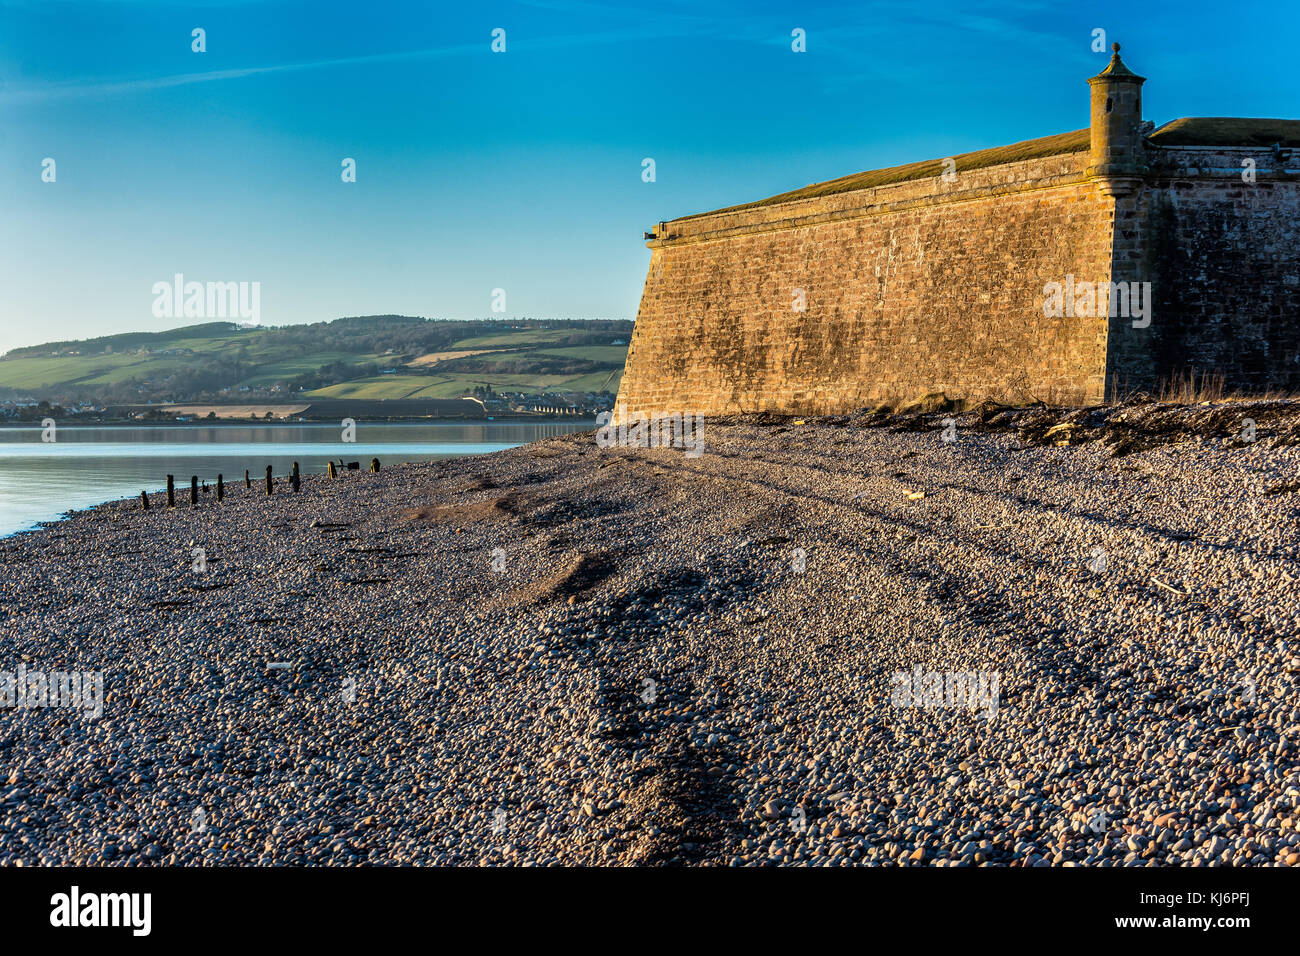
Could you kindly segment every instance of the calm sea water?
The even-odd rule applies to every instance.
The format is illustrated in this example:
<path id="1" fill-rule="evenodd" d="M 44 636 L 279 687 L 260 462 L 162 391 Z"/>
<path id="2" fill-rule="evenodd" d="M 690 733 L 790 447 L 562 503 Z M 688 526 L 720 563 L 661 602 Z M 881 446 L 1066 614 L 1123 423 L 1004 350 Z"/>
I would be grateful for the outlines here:
<path id="1" fill-rule="evenodd" d="M 42 428 L 0 427 L 0 536 L 33 527 L 37 522 L 58 519 L 64 512 L 163 488 L 168 473 L 176 477 L 178 498 L 187 499 L 191 474 L 212 485 L 220 472 L 228 483 L 242 479 L 245 468 L 256 480 L 270 463 L 277 478 L 285 476 L 296 459 L 303 473 L 325 472 L 328 460 L 361 461 L 364 469 L 374 456 L 384 465 L 493 452 L 540 439 L 593 428 L 592 420 L 557 423 L 457 422 L 423 423 L 356 423 L 356 442 L 343 443 L 340 426 L 333 424 L 265 424 L 57 427 L 55 442 L 42 442 Z"/>

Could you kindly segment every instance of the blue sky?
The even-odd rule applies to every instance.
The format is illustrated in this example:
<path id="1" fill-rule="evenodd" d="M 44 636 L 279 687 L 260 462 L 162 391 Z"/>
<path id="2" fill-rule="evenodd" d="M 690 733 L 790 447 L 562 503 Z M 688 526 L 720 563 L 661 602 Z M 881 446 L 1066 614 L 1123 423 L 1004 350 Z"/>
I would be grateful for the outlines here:
<path id="1" fill-rule="evenodd" d="M 1146 77 L 1145 113 L 1158 123 L 1188 115 L 1300 117 L 1300 77 L 1292 63 L 1300 9 L 1288 4 L 965 2 L 677 2 L 353 3 L 0 0 L 0 350 L 50 340 L 190 324 L 152 315 L 152 285 L 182 272 L 189 281 L 260 281 L 263 325 L 305 322 L 358 314 L 397 313 L 456 318 L 489 317 L 493 289 L 506 289 L 507 316 L 634 318 L 649 256 L 640 235 L 655 221 L 749 200 L 845 174 L 1080 128 L 1087 124 L 1088 77 L 1104 67 L 1107 55 L 1091 52 L 1094 28 L 1123 43 L 1126 63 Z M 339 179 L 344 157 L 357 160 L 357 183 Z M 506 30 L 506 53 L 491 52 L 492 29 Z M 806 30 L 807 53 L 790 50 L 794 28 Z M 190 50 L 194 27 L 206 30 L 206 53 Z M 56 159 L 56 182 L 41 182 L 44 158 Z M 645 157 L 656 160 L 656 182 L 641 181 Z"/>

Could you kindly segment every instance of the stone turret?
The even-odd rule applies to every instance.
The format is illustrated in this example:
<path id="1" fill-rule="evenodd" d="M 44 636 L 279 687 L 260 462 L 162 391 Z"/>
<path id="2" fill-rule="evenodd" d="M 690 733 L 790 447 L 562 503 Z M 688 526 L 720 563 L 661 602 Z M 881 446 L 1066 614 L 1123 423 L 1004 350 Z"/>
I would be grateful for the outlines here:
<path id="1" fill-rule="evenodd" d="M 1141 181 L 1145 166 L 1142 126 L 1141 88 L 1146 79 L 1128 70 L 1119 55 L 1120 45 L 1114 42 L 1112 58 L 1107 68 L 1089 80 L 1091 91 L 1090 155 L 1087 174 L 1096 179 L 1106 195 L 1122 196 L 1132 192 Z"/>

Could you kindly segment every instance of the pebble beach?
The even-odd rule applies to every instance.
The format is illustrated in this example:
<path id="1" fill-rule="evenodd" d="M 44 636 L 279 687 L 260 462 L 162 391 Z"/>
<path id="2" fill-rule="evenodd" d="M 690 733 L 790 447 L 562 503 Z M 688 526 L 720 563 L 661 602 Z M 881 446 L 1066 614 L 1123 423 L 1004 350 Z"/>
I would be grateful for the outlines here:
<path id="1" fill-rule="evenodd" d="M 228 482 L 224 498 L 112 502 L 0 542 L 0 670 L 102 672 L 102 716 L 66 707 L 0 707 L 0 865 L 489 865 L 1288 866 L 1300 864 L 1300 402 L 1269 401 L 1169 407 L 1141 401 L 1095 409 L 939 410 L 818 418 L 760 415 L 706 420 L 698 457 L 673 448 L 600 447 L 588 431 L 476 457 L 301 477 L 301 490 Z"/>

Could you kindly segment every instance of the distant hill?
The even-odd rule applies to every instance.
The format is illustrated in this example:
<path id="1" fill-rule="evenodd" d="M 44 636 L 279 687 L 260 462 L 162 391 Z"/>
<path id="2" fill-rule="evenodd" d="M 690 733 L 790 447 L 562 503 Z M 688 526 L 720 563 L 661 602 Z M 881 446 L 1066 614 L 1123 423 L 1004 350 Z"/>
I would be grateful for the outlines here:
<path id="1" fill-rule="evenodd" d="M 448 398 L 491 392 L 617 391 L 633 323 L 626 320 L 442 320 L 386 315 L 343 318 L 305 325 L 248 329 L 229 322 L 214 322 L 166 331 L 129 333 L 15 349 L 0 358 L 0 400 L 31 399 L 62 403 L 224 402 L 297 398 L 354 398 L 377 399 Z"/>

